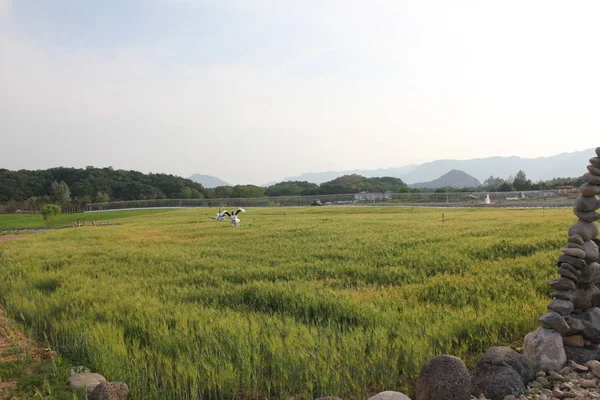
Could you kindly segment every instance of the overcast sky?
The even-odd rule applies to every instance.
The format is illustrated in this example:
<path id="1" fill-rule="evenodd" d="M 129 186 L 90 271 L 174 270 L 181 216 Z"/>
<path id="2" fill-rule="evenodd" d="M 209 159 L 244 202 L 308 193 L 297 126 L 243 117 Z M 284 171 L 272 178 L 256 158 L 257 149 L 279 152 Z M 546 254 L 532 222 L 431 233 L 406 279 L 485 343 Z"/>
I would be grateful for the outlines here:
<path id="1" fill-rule="evenodd" d="M 189 176 L 193 173 L 215 175 L 231 183 L 263 183 L 306 172 L 399 166 L 445 158 L 466 159 L 498 155 L 536 157 L 600 146 L 600 30 L 598 1 L 474 1 L 233 0 L 0 0 L 0 168 L 21 169 L 92 165 Z"/>

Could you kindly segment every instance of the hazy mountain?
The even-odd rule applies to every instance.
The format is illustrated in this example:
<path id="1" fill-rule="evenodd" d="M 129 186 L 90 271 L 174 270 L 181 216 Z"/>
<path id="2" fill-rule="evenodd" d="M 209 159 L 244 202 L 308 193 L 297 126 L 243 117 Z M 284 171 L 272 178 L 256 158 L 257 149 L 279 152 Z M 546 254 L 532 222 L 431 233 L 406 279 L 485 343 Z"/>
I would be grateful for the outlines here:
<path id="1" fill-rule="evenodd" d="M 283 181 L 307 181 L 313 183 L 319 184 L 330 181 L 342 176 L 356 174 L 369 178 L 370 177 L 392 177 L 401 178 L 419 165 L 416 164 L 413 164 L 402 167 L 384 168 L 370 170 L 357 170 L 335 171 L 308 173 L 304 173 L 298 176 L 285 178 Z"/>
<path id="2" fill-rule="evenodd" d="M 232 185 L 216 177 L 208 175 L 194 174 L 187 179 L 189 179 L 195 182 L 202 184 L 203 187 L 208 188 L 213 188 L 219 186 L 232 186 Z"/>
<path id="3" fill-rule="evenodd" d="M 367 177 L 379 177 L 388 176 L 400 178 L 407 184 L 413 184 L 419 182 L 429 182 L 435 180 L 447 171 L 458 170 L 470 175 L 482 182 L 491 175 L 502 178 L 514 175 L 520 170 L 525 171 L 527 178 L 533 181 L 546 180 L 558 177 L 577 177 L 583 175 L 586 171 L 585 167 L 589 159 L 595 156 L 594 148 L 581 151 L 564 153 L 548 157 L 528 158 L 515 157 L 494 157 L 465 160 L 438 160 L 418 165 L 408 165 L 403 167 L 369 170 L 340 171 L 336 172 L 332 171 L 327 172 L 305 173 L 295 177 L 289 177 L 284 180 L 293 180 L 306 181 L 319 184 L 347 174 L 357 174 Z"/>
<path id="4" fill-rule="evenodd" d="M 433 189 L 447 187 L 445 186 L 457 188 L 470 187 L 475 187 L 481 184 L 476 178 L 468 174 L 463 171 L 457 170 L 453 170 L 432 181 L 412 184 L 409 186 L 416 188 L 431 188 Z"/>

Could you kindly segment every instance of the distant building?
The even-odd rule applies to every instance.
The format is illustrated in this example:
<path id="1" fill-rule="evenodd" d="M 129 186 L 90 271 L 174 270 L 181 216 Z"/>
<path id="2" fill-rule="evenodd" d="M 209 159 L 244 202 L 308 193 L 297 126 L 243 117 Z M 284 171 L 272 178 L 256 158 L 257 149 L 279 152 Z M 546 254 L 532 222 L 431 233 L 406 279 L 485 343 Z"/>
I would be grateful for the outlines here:
<path id="1" fill-rule="evenodd" d="M 558 190 L 558 194 L 561 195 L 569 195 L 576 194 L 577 192 L 577 188 L 575 188 L 572 186 L 557 186 L 556 189 Z"/>
<path id="2" fill-rule="evenodd" d="M 391 200 L 392 196 L 391 192 L 387 191 L 388 192 L 373 192 L 363 191 L 365 192 L 358 193 L 354 195 L 356 201 L 372 201 Z"/>

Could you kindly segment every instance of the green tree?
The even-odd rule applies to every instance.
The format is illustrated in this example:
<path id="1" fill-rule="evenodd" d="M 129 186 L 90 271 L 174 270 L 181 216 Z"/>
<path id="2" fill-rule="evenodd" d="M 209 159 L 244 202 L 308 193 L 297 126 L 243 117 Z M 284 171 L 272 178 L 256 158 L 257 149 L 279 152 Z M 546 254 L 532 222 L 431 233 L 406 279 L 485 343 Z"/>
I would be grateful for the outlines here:
<path id="1" fill-rule="evenodd" d="M 48 204 L 48 205 L 43 206 L 40 212 L 45 222 L 46 226 L 50 227 L 52 223 L 55 216 L 61 213 L 61 208 L 57 205 L 52 204 Z"/>
<path id="2" fill-rule="evenodd" d="M 110 202 L 110 197 L 107 193 L 100 191 L 98 191 L 94 199 L 94 202 L 99 203 L 103 203 Z"/>
<path id="3" fill-rule="evenodd" d="M 70 190 L 67 184 L 63 181 L 58 182 L 53 180 L 51 187 L 52 199 L 57 203 L 63 205 L 71 201 Z"/>
<path id="4" fill-rule="evenodd" d="M 533 185 L 531 180 L 527 179 L 527 177 L 524 171 L 520 170 L 519 170 L 515 176 L 513 181 L 513 185 L 516 190 L 522 191 L 527 190 L 531 190 L 531 189 Z"/>
<path id="5" fill-rule="evenodd" d="M 189 187 L 185 186 L 183 187 L 182 187 L 179 193 L 179 197 L 183 199 L 191 199 L 192 197 L 192 191 Z"/>

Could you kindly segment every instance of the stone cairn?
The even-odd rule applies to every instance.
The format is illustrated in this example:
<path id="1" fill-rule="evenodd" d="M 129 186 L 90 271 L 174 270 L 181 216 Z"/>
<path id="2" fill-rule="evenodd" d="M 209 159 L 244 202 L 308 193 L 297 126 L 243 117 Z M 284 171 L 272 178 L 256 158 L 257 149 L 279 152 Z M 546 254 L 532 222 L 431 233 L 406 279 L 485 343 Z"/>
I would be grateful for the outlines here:
<path id="1" fill-rule="evenodd" d="M 600 276 L 598 228 L 595 222 L 600 219 L 600 214 L 596 210 L 600 208 L 600 201 L 597 196 L 600 192 L 600 146 L 596 151 L 597 157 L 591 158 L 587 173 L 582 176 L 584 183 L 580 188 L 574 211 L 579 220 L 569 228 L 567 242 L 557 262 L 559 277 L 549 283 L 554 290 L 551 294 L 553 299 L 548 306 L 549 312 L 543 315 L 539 320 L 546 329 L 532 333 L 547 338 L 558 332 L 563 343 L 554 343 L 561 348 L 563 344 L 567 357 L 582 362 L 597 358 L 600 353 L 600 285 Z M 533 356 L 531 361 L 539 367 L 554 367 L 558 365 L 546 365 L 538 350 L 538 357 Z M 556 352 L 553 360 L 561 364 L 565 356 L 556 358 Z M 548 341 L 541 339 L 532 341 L 539 343 Z M 530 353 L 535 352 L 530 348 Z"/>

